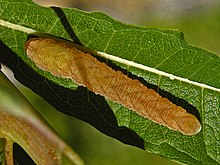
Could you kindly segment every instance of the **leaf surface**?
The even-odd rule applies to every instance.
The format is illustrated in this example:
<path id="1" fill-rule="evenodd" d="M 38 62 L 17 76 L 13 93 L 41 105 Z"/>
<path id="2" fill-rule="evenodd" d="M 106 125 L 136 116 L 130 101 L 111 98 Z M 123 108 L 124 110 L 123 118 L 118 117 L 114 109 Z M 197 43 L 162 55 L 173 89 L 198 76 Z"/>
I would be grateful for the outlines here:
<path id="1" fill-rule="evenodd" d="M 184 40 L 181 32 L 173 30 L 166 30 L 128 25 L 116 21 L 102 13 L 96 12 L 87 13 L 76 9 L 69 9 L 49 8 L 40 7 L 28 1 L 14 1 L 0 0 L 0 23 L 1 49 L 0 60 L 12 69 L 17 80 L 24 84 L 43 97 L 58 110 L 81 119 L 88 122 L 99 130 L 108 135 L 116 138 L 125 143 L 137 146 L 144 149 L 187 164 L 220 164 L 220 158 L 219 133 L 220 125 L 220 60 L 219 56 L 202 49 L 187 44 Z M 194 136 L 186 136 L 154 123 L 140 116 L 128 109 L 120 105 L 95 94 L 82 87 L 79 87 L 68 79 L 61 79 L 39 69 L 27 57 L 23 48 L 28 36 L 32 32 L 45 33 L 69 40 L 95 50 L 109 54 L 124 60 L 126 62 L 122 62 L 111 59 L 109 65 L 114 69 L 128 72 L 131 77 L 139 80 L 148 87 L 157 90 L 163 97 L 167 97 L 174 103 L 196 114 L 200 119 L 202 124 L 202 128 L 201 132 Z M 142 66 L 146 66 L 158 70 L 154 72 L 146 69 Z M 133 67 L 126 61 L 135 63 Z M 141 67 L 136 67 L 139 63 Z M 17 28 L 13 25 L 19 25 Z"/>

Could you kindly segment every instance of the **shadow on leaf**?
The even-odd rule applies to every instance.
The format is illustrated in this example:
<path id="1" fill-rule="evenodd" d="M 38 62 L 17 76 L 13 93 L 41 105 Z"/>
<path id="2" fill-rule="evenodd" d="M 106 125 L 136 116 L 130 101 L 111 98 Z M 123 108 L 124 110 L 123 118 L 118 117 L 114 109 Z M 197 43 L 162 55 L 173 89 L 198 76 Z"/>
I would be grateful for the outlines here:
<path id="1" fill-rule="evenodd" d="M 16 79 L 21 83 L 32 90 L 43 98 L 54 107 L 58 110 L 68 115 L 73 116 L 84 121 L 89 123 L 103 133 L 109 136 L 116 138 L 124 143 L 132 145 L 144 149 L 144 142 L 135 132 L 130 129 L 126 127 L 119 127 L 116 119 L 112 111 L 106 101 L 104 97 L 97 95 L 83 87 L 78 87 L 77 90 L 72 90 L 58 85 L 50 81 L 37 73 L 18 57 L 18 55 L 11 50 L 1 41 L 0 44 L 1 53 L 0 58 L 0 62 L 4 64 L 10 68 L 13 72 Z"/>

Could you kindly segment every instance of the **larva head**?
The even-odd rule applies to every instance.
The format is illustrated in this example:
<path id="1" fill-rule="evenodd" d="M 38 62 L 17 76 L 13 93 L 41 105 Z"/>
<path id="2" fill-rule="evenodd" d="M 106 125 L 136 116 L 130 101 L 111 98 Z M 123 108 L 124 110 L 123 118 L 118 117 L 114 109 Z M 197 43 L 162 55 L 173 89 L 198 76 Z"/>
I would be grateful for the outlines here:
<path id="1" fill-rule="evenodd" d="M 53 40 L 49 38 L 34 38 L 28 40 L 25 46 L 25 49 L 26 53 L 31 60 L 40 68 L 43 70 L 49 71 L 50 72 L 55 75 L 60 76 L 61 76 L 62 72 L 61 70 L 63 70 L 66 66 L 68 63 L 69 60 L 70 62 L 71 56 L 67 53 L 66 53 L 68 50 L 68 44 L 66 47 L 66 44 Z"/>
<path id="2" fill-rule="evenodd" d="M 32 61 L 36 63 L 37 66 L 41 66 L 41 68 L 44 68 L 44 64 L 42 62 L 46 60 L 44 59 L 45 60 L 40 59 L 42 58 L 42 54 L 44 54 L 42 50 L 42 48 L 44 48 L 45 43 L 41 41 L 43 41 L 43 39 L 39 38 L 32 38 L 28 40 L 25 45 L 25 51 L 28 56 Z"/>
<path id="3" fill-rule="evenodd" d="M 34 45 L 38 45 L 41 41 L 41 39 L 37 38 L 32 38 L 28 40 L 25 45 L 25 50 L 26 54 L 28 54 L 31 59 L 31 55 L 33 51 L 36 51 L 37 47 Z"/>
<path id="4" fill-rule="evenodd" d="M 62 42 L 58 40 L 54 40 L 49 38 L 34 38 L 28 40 L 25 46 L 25 51 L 28 56 L 36 66 L 42 70 L 49 72 L 53 75 L 55 76 L 68 78 L 72 75 L 70 67 L 72 66 L 72 62 L 75 57 L 75 59 L 82 58 L 83 53 L 76 48 L 74 47 L 70 44 L 66 42 Z"/>

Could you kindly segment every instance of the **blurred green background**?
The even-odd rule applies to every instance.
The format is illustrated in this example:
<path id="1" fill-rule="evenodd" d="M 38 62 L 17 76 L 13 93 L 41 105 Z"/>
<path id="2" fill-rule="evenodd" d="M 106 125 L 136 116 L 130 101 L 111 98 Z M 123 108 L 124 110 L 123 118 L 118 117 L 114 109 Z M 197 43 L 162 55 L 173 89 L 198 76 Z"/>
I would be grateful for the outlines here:
<path id="1" fill-rule="evenodd" d="M 97 10 L 102 11 L 110 15 L 114 18 L 122 20 L 124 22 L 150 27 L 155 27 L 169 29 L 177 29 L 183 32 L 187 43 L 204 48 L 220 55 L 220 48 L 219 44 L 220 40 L 220 1 L 216 0 L 212 0 L 208 1 L 202 0 L 181 1 L 177 0 L 175 1 L 171 0 L 163 1 L 160 0 L 150 1 L 139 0 L 131 2 L 125 1 L 117 2 L 119 1 L 101 2 L 97 0 L 90 1 L 86 0 L 77 3 L 73 0 L 63 4 L 66 6 L 76 6 L 81 9 L 90 11 L 91 10 Z M 147 164 L 164 165 L 174 165 L 178 163 L 163 158 L 157 155 L 149 153 L 138 148 L 126 145 L 101 133 L 88 124 L 72 117 L 67 116 L 57 111 L 38 96 L 28 89 L 18 84 L 18 85 L 22 92 L 34 106 L 56 131 L 61 138 L 65 141 L 79 154 L 86 164 L 91 165 L 143 165 Z M 118 4 L 118 8 L 114 6 Z M 51 3 L 53 2 L 47 1 L 47 2 Z"/>

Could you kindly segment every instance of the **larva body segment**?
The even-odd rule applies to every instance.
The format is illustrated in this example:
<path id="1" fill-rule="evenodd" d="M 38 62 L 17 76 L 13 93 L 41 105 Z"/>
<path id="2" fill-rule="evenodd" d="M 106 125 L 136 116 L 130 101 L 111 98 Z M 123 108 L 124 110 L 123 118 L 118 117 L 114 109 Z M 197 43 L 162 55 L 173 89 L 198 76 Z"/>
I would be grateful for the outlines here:
<path id="1" fill-rule="evenodd" d="M 123 72 L 115 71 L 104 63 L 100 62 L 88 53 L 82 52 L 68 43 L 44 38 L 36 38 L 34 39 L 29 39 L 25 47 L 26 52 L 30 59 L 40 68 L 51 73 L 52 75 L 65 78 L 69 78 L 78 84 L 86 87 L 90 90 L 121 104 L 124 106 L 153 121 L 169 128 L 180 132 L 185 135 L 193 135 L 198 133 L 201 129 L 201 124 L 195 116 L 187 112 L 181 107 L 174 104 L 167 99 L 162 97 L 152 89 L 149 89 L 137 80 L 133 80 L 122 73 Z"/>

